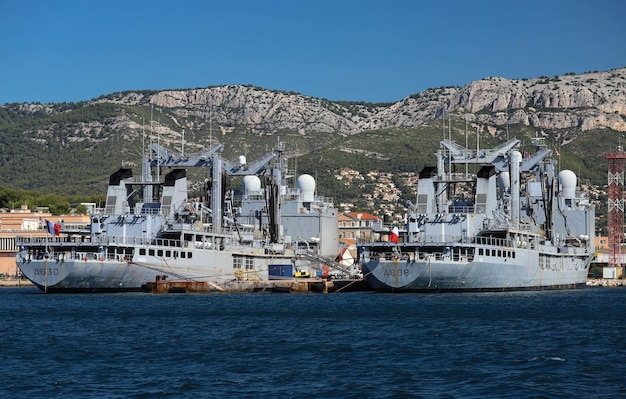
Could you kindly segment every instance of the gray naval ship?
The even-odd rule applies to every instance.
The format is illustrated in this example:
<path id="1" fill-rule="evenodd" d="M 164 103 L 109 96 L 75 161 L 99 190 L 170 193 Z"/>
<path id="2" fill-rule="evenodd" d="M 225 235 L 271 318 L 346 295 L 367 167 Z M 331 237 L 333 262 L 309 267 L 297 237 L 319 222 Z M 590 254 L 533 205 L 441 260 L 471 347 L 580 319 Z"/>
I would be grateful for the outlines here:
<path id="1" fill-rule="evenodd" d="M 18 252 L 16 262 L 24 276 L 45 292 L 105 292 L 140 291 L 146 283 L 161 280 L 207 283 L 217 291 L 227 291 L 230 283 L 245 288 L 245 283 L 275 279 L 289 279 L 298 273 L 311 273 L 325 259 L 333 259 L 339 254 L 337 212 L 331 200 L 315 195 L 315 181 L 310 175 L 303 175 L 298 178 L 296 187 L 287 188 L 287 173 L 284 147 L 279 141 L 273 152 L 253 164 L 248 164 L 243 156 L 234 164 L 221 156 L 223 145 L 219 144 L 204 153 L 191 156 L 176 154 L 154 144 L 149 146 L 152 156 L 145 156 L 141 179 L 134 178 L 132 169 L 123 168 L 110 175 L 105 208 L 91 214 L 91 224 L 83 228 L 61 225 L 60 230 L 46 237 L 17 237 Z M 209 171 L 199 201 L 188 198 L 187 168 L 206 167 Z M 243 194 L 238 199 L 232 190 L 227 189 L 226 179 L 231 176 L 243 177 Z M 163 177 L 161 170 L 170 170 Z"/>
<path id="2" fill-rule="evenodd" d="M 519 140 L 513 139 L 493 149 L 466 149 L 448 140 L 443 140 L 437 154 L 437 167 L 424 167 L 419 176 L 416 204 L 410 204 L 410 212 L 400 229 L 381 229 L 372 241 L 358 243 L 358 257 L 365 280 L 377 291 L 484 291 L 563 289 L 584 287 L 595 248 L 595 213 L 593 204 L 578 191 L 576 174 L 569 170 L 556 171 L 556 160 L 541 138 L 534 138 L 534 154 L 519 153 Z M 473 165 L 475 174 L 467 172 Z"/>

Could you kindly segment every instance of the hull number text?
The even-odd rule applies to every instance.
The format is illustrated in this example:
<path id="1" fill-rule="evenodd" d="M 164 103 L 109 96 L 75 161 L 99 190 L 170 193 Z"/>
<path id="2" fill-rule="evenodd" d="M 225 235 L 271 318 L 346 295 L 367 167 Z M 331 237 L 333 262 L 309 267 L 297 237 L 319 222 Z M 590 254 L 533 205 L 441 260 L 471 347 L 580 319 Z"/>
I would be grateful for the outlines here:
<path id="1" fill-rule="evenodd" d="M 46 274 L 49 275 L 59 275 L 59 271 L 58 268 L 38 268 L 34 270 L 35 275 L 41 275 L 45 276 Z"/>
<path id="2" fill-rule="evenodd" d="M 386 269 L 384 272 L 384 276 L 389 277 L 406 277 L 410 276 L 410 270 L 408 269 Z"/>

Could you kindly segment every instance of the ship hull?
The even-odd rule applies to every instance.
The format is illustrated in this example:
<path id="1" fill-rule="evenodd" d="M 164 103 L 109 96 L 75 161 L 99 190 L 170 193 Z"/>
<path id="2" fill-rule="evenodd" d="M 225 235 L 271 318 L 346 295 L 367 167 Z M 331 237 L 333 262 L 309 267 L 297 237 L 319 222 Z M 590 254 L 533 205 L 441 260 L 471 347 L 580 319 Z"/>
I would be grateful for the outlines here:
<path id="1" fill-rule="evenodd" d="M 146 284 L 157 280 L 206 282 L 212 285 L 216 291 L 222 291 L 220 285 L 228 282 L 250 280 L 266 280 L 270 277 L 268 273 L 269 265 L 290 265 L 293 259 L 288 256 L 250 256 L 254 264 L 253 269 L 233 269 L 232 264 L 233 252 L 221 251 L 194 251 L 194 262 L 175 259 L 160 260 L 148 257 L 137 257 L 133 259 L 65 259 L 61 257 L 46 259 L 28 259 L 28 256 L 18 256 L 17 263 L 24 276 L 42 291 L 50 293 L 109 292 L 140 292 Z"/>
<path id="2" fill-rule="evenodd" d="M 90 292 L 140 292 L 142 285 L 149 281 L 154 281 L 161 272 L 124 262 L 89 260 L 34 260 L 18 262 L 18 265 L 24 276 L 42 291 L 51 293 Z"/>
<path id="3" fill-rule="evenodd" d="M 589 264 L 586 258 L 565 258 L 563 267 L 541 267 L 538 263 L 492 262 L 477 262 L 416 261 L 372 260 L 362 263 L 361 267 L 366 280 L 371 287 L 377 291 L 400 292 L 487 291 L 516 291 L 535 290 L 572 289 L 585 287 Z"/>

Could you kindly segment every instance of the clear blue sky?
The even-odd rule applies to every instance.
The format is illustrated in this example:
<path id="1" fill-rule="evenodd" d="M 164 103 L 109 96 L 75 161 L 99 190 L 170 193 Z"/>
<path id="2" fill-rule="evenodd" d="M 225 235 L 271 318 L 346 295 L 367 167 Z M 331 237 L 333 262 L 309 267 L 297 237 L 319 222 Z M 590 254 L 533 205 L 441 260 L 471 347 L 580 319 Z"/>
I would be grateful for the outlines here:
<path id="1" fill-rule="evenodd" d="M 333 100 L 380 102 L 397 101 L 432 87 L 461 85 L 490 76 L 509 78 L 528 78 L 626 67 L 626 1 L 618 0 L 492 0 L 423 0 L 348 1 L 336 0 L 165 1 L 161 0 L 0 0 L 0 104 L 11 102 L 77 102 L 124 90 L 195 88 L 227 84 L 248 84 L 274 90 L 295 91 L 306 95 Z"/>

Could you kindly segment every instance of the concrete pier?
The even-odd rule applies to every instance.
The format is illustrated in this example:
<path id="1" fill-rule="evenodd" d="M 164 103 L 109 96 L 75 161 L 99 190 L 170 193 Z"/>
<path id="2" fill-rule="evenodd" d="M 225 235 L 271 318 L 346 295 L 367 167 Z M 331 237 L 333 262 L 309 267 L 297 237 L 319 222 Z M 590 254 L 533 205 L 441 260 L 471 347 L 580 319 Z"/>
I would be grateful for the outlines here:
<path id="1" fill-rule="evenodd" d="M 217 284 L 209 282 L 185 281 L 161 280 L 152 282 L 148 282 L 141 287 L 144 292 L 157 293 L 216 293 L 220 292 L 227 293 L 256 292 L 299 293 L 324 293 L 346 291 L 367 290 L 366 283 L 362 280 L 335 280 L 304 278 L 296 279 L 274 280 L 260 281 L 239 281 L 235 280 L 221 284 Z"/>

